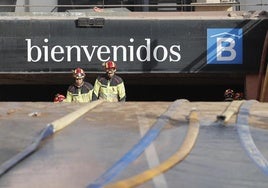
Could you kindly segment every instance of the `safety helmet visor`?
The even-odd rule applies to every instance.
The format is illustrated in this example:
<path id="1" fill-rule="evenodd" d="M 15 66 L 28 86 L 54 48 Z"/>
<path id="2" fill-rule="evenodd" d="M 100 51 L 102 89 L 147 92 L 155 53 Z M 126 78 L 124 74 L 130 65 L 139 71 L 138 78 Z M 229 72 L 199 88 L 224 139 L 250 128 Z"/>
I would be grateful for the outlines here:
<path id="1" fill-rule="evenodd" d="M 85 77 L 85 73 L 83 69 L 79 68 L 78 68 L 74 70 L 73 73 L 73 77 L 75 77 L 77 79 L 83 79 Z"/>

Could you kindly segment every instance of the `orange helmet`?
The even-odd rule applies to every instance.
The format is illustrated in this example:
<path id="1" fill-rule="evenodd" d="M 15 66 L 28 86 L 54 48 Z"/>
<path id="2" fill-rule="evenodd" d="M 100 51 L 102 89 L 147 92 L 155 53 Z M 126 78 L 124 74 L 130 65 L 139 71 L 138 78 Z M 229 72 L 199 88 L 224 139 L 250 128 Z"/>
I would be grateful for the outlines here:
<path id="1" fill-rule="evenodd" d="M 112 61 L 108 61 L 104 63 L 105 70 L 106 69 L 116 69 L 116 63 Z"/>
<path id="2" fill-rule="evenodd" d="M 75 68 L 77 69 L 73 70 L 73 77 L 78 78 L 84 78 L 85 77 L 85 73 L 83 69 L 79 68 Z"/>

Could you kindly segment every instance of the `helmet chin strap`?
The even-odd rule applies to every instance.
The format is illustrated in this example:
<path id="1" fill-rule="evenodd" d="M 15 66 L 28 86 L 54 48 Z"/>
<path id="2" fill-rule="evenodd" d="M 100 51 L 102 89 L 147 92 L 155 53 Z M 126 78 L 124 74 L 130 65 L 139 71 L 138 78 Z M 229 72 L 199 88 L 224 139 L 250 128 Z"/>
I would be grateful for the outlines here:
<path id="1" fill-rule="evenodd" d="M 110 79 L 114 74 L 115 74 L 116 70 L 107 70 L 106 73 Z"/>
<path id="2" fill-rule="evenodd" d="M 114 74 L 115 73 L 110 74 L 112 73 L 107 73 L 108 78 L 112 78 Z"/>
<path id="3" fill-rule="evenodd" d="M 84 83 L 84 81 L 82 81 L 81 84 L 77 85 L 79 84 L 75 83 L 75 86 L 80 87 L 82 87 Z"/>

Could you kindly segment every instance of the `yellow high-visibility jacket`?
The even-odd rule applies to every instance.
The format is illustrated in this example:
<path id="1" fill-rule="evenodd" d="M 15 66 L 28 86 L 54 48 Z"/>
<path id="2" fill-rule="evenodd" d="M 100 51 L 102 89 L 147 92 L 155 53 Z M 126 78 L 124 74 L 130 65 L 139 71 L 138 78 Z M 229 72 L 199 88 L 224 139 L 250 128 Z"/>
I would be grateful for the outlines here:
<path id="1" fill-rule="evenodd" d="M 87 102 L 91 102 L 92 100 L 93 87 L 90 83 L 86 82 L 84 82 L 82 86 L 78 87 L 75 85 L 74 84 L 70 86 L 69 87 L 67 91 L 66 100 L 65 98 L 64 102 L 77 102 L 82 103 Z"/>
<path id="2" fill-rule="evenodd" d="M 106 76 L 108 75 L 100 75 L 96 80 L 94 86 L 93 96 L 93 100 L 100 99 L 101 99 L 105 100 L 109 102 L 122 102 L 126 100 L 126 95 L 124 83 L 121 77 L 115 75 L 111 78 L 110 79 Z"/>

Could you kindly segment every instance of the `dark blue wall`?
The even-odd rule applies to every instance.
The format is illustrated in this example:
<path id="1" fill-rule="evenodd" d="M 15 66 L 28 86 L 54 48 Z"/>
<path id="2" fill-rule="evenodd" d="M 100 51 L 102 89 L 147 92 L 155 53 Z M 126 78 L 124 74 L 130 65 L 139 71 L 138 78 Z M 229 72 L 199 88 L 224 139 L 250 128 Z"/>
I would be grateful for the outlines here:
<path id="1" fill-rule="evenodd" d="M 123 52 L 119 50 L 116 56 L 119 67 L 119 72 L 135 72 L 139 73 L 148 72 L 171 73 L 218 73 L 232 72 L 243 73 L 256 73 L 258 70 L 265 36 L 268 29 L 268 19 L 244 20 L 183 20 L 123 19 L 110 19 L 106 19 L 103 27 L 79 27 L 76 20 L 53 20 L 37 19 L 21 20 L 17 19 L 9 20 L 0 20 L 0 72 L 68 72 L 73 68 L 78 66 L 90 72 L 103 72 L 101 65 L 103 59 L 115 60 L 114 56 L 112 46 L 123 46 L 127 49 L 125 61 Z M 241 54 L 236 54 L 242 56 L 242 62 L 229 63 L 227 62 L 217 64 L 207 64 L 208 54 L 216 45 L 208 48 L 208 29 L 242 29 L 242 34 L 240 40 L 242 45 Z M 81 51 L 81 62 L 77 61 L 77 51 L 72 50 L 70 62 L 68 60 L 66 46 L 78 46 Z M 89 60 L 83 50 L 82 45 L 90 54 L 95 47 L 92 59 Z M 102 59 L 97 56 L 97 50 L 101 45 Z M 140 53 L 139 57 L 143 59 L 150 56 L 150 60 L 140 61 L 136 54 Z M 51 56 L 51 52 L 54 47 L 54 58 L 60 62 L 55 62 Z M 173 54 L 170 49 L 174 46 L 179 46 L 180 52 L 177 47 L 173 47 Z M 155 58 L 161 59 L 165 59 L 162 63 Z M 129 59 L 133 50 L 133 59 Z M 163 53 L 166 49 L 167 54 L 166 58 Z M 45 58 L 46 49 L 49 55 Z M 38 47 L 43 53 L 38 52 Z M 38 61 L 38 54 L 41 56 Z M 181 58 L 178 60 L 178 53 Z M 61 48 L 65 52 L 60 52 Z"/>

